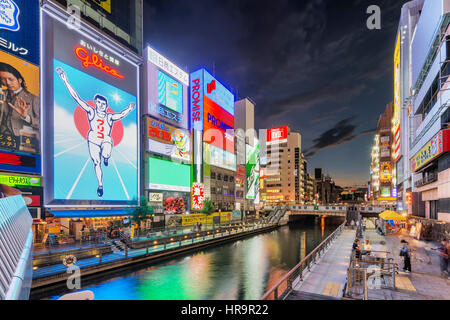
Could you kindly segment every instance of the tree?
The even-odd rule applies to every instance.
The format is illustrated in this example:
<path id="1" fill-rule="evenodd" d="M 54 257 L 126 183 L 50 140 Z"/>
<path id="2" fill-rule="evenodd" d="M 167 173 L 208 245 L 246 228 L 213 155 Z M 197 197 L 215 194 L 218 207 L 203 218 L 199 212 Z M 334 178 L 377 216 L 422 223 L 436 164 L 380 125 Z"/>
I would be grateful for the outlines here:
<path id="1" fill-rule="evenodd" d="M 149 205 L 148 202 L 147 198 L 145 196 L 141 196 L 140 201 L 140 205 L 137 207 L 135 207 L 130 210 L 130 214 L 131 216 L 133 221 L 140 226 L 141 222 L 146 220 L 150 218 L 154 215 L 154 207 Z"/>
<path id="2" fill-rule="evenodd" d="M 203 203 L 203 209 L 200 211 L 205 214 L 210 215 L 215 212 L 215 208 L 213 203 L 212 202 L 209 198 L 206 198 Z"/>

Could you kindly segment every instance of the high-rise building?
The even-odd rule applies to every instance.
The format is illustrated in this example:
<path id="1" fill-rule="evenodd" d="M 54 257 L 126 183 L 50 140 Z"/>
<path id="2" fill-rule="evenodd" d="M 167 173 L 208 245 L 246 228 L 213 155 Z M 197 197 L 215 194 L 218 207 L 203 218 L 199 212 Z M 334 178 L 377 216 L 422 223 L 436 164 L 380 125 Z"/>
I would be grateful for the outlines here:
<path id="1" fill-rule="evenodd" d="M 414 12 L 400 21 L 399 32 L 396 48 L 400 48 L 400 55 L 410 53 L 410 91 L 412 95 L 404 106 L 409 112 L 411 121 L 410 128 L 410 156 L 412 177 L 412 215 L 450 222 L 450 131 L 449 126 L 450 120 L 448 108 L 450 99 L 450 53 L 448 49 L 450 42 L 450 0 L 426 0 L 421 8 L 419 1 L 410 3 L 412 5 L 417 3 L 417 7 L 413 7 Z M 406 49 L 408 37 L 403 38 L 403 33 L 411 35 L 410 52 Z M 418 23 L 410 24 L 411 18 Z M 402 54 L 402 49 L 407 51 Z"/>
<path id="2" fill-rule="evenodd" d="M 411 215 L 412 211 L 412 203 L 406 199 L 412 197 L 413 187 L 412 183 L 411 164 L 411 153 L 412 133 L 413 127 L 417 127 L 420 116 L 413 114 L 411 105 L 412 99 L 412 85 L 411 70 L 412 44 L 415 34 L 418 21 L 424 4 L 424 0 L 414 0 L 403 5 L 395 44 L 394 65 L 394 111 L 392 122 L 392 129 L 393 139 L 391 143 L 392 149 L 393 171 L 393 183 L 397 188 L 397 206 L 399 211 L 408 211 Z M 421 203 L 419 199 L 419 195 L 416 191 L 413 198 L 417 201 L 415 207 L 419 207 Z M 431 28 L 432 24 L 431 19 L 429 25 L 425 28 Z M 439 0 L 436 3 L 443 1 Z"/>
<path id="3" fill-rule="evenodd" d="M 288 126 L 270 129 L 267 130 L 266 147 L 267 163 L 265 169 L 264 191 L 267 204 L 292 204 L 301 203 L 300 196 L 301 194 L 300 187 L 303 182 L 302 180 L 303 174 L 301 152 L 301 137 L 300 133 L 292 132 Z"/>

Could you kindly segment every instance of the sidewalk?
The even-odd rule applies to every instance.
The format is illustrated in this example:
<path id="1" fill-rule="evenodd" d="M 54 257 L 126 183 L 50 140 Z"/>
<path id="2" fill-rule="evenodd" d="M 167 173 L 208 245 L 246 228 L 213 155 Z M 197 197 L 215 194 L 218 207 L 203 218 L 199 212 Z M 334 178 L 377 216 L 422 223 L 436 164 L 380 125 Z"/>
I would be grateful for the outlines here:
<path id="1" fill-rule="evenodd" d="M 399 267 L 399 274 L 396 278 L 396 290 L 385 289 L 373 290 L 369 290 L 369 300 L 450 300 L 450 280 L 442 278 L 440 275 L 439 257 L 436 251 L 432 251 L 428 248 L 436 247 L 437 243 L 423 241 L 414 239 L 407 235 L 389 235 L 385 237 L 380 236 L 373 230 L 367 230 L 363 235 L 364 239 L 370 239 L 374 250 L 390 251 L 389 255 Z M 403 258 L 398 255 L 402 246 L 400 242 L 403 239 L 407 240 L 412 251 L 411 257 L 412 273 L 406 273 L 402 272 L 403 264 Z"/>

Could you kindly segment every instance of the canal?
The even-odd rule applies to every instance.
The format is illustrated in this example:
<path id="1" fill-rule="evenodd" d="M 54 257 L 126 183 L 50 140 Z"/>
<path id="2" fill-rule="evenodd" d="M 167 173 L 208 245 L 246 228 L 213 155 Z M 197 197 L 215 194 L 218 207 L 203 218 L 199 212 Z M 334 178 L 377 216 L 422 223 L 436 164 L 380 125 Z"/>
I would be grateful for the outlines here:
<path id="1" fill-rule="evenodd" d="M 318 219 L 311 217 L 304 217 L 299 221 L 280 228 L 274 231 L 190 253 L 165 260 L 160 262 L 132 267 L 89 280 L 81 280 L 81 290 L 92 290 L 96 300 L 246 300 L 258 299 L 286 273 L 311 251 L 324 239 L 335 230 L 341 221 L 330 221 Z M 56 299 L 70 291 L 66 288 L 54 287 L 31 292 L 31 299 Z"/>

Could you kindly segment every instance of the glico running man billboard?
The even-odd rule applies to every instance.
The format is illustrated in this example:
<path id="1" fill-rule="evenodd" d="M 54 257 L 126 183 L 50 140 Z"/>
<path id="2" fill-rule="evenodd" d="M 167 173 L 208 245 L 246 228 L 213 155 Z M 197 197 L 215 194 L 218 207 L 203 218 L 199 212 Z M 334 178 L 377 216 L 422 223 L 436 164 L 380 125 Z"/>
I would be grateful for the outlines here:
<path id="1" fill-rule="evenodd" d="M 44 135 L 46 143 L 44 147 L 46 157 L 44 166 L 46 178 L 45 202 L 47 206 L 85 206 L 92 205 L 107 206 L 132 205 L 138 198 L 139 192 L 138 101 L 138 66 L 119 53 L 87 36 L 87 31 L 69 29 L 66 24 L 45 13 L 43 17 L 45 31 L 45 73 L 44 100 L 47 107 L 44 116 L 45 126 Z"/>

